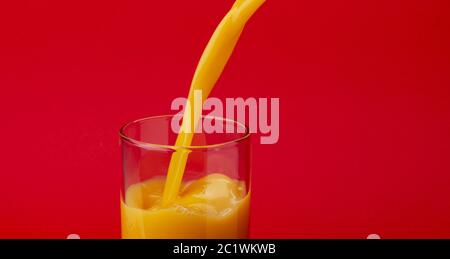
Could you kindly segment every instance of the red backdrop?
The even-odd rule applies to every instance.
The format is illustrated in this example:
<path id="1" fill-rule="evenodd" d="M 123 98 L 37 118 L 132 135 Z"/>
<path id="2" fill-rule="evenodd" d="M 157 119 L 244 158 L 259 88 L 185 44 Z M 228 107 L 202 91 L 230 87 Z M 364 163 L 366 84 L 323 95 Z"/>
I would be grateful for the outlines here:
<path id="1" fill-rule="evenodd" d="M 361 1 L 353 0 L 331 1 L 269 0 L 250 22 L 223 76 L 212 95 L 218 97 L 279 97 L 281 102 L 280 143 L 268 146 L 254 145 L 251 236 L 257 238 L 329 238 L 363 238 L 374 232 L 385 238 L 413 237 L 450 237 L 450 1 L 396 0 Z M 197 62 L 210 35 L 231 4 L 232 0 L 158 1 L 76 1 L 37 0 L 33 1 L 1 1 L 0 6 L 0 106 L 1 121 L 0 237 L 27 237 L 64 238 L 72 232 L 84 238 L 115 238 L 120 236 L 119 202 L 120 162 L 117 130 L 124 123 L 140 117 L 170 113 L 171 99 L 186 95 Z"/>

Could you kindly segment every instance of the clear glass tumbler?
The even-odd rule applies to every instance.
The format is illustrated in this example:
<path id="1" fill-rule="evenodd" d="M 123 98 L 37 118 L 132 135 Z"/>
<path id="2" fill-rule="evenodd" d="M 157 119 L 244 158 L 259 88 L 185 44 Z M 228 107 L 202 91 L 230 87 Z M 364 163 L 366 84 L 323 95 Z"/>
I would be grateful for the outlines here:
<path id="1" fill-rule="evenodd" d="M 175 122 L 180 120 L 179 115 L 169 115 L 145 118 L 131 122 L 122 127 L 120 131 L 123 167 L 123 181 L 121 193 L 121 208 L 122 238 L 248 238 L 250 195 L 250 135 L 246 126 L 240 123 L 228 119 L 202 116 L 201 122 L 210 125 L 222 125 L 225 133 L 195 133 L 191 146 L 181 147 L 174 146 L 178 134 L 172 128 Z M 181 148 L 189 151 L 181 186 L 176 199 L 169 204 L 162 205 L 161 201 L 172 153 Z"/>

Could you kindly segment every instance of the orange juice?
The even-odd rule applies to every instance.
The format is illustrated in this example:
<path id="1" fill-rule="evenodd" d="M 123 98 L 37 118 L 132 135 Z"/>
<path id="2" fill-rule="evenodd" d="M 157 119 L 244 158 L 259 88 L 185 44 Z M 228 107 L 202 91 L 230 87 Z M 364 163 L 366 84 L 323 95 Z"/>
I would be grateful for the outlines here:
<path id="1" fill-rule="evenodd" d="M 213 34 L 199 62 L 191 84 L 186 108 L 184 112 L 181 130 L 177 137 L 166 178 L 155 178 L 130 186 L 125 193 L 125 200 L 121 202 L 122 224 L 122 237 L 127 238 L 244 238 L 248 236 L 249 191 L 243 182 L 228 177 L 220 173 L 206 172 L 207 176 L 193 181 L 183 181 L 183 176 L 190 151 L 189 147 L 192 141 L 195 127 L 199 120 L 190 108 L 199 105 L 203 105 L 221 74 L 247 22 L 256 10 L 263 4 L 265 0 L 236 0 L 232 8 L 223 19 Z M 201 103 L 194 103 L 194 93 L 197 89 L 202 91 Z"/>
<path id="2" fill-rule="evenodd" d="M 130 186 L 127 191 L 125 203 L 121 203 L 122 217 L 122 238 L 247 238 L 248 232 L 249 195 L 246 189 L 245 183 L 235 180 L 221 174 L 211 174 L 197 180 L 183 183 L 178 198 L 168 206 L 161 206 L 161 202 L 165 179 L 161 178 L 152 179 Z"/>

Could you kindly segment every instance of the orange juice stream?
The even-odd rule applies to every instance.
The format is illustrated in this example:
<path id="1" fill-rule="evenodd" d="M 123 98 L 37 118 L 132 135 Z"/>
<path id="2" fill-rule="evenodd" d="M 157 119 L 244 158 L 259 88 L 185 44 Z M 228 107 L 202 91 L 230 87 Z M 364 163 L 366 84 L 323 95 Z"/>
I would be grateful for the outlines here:
<path id="1" fill-rule="evenodd" d="M 184 114 L 180 133 L 177 138 L 175 146 L 190 146 L 193 136 L 194 129 L 200 118 L 195 118 L 193 113 L 194 99 L 194 90 L 202 90 L 202 103 L 208 96 L 221 74 L 228 60 L 231 55 L 245 25 L 254 12 L 264 3 L 264 0 L 238 0 L 220 23 L 210 40 L 199 62 L 191 85 L 186 108 Z M 189 152 L 188 150 L 180 148 L 173 155 L 170 164 L 166 183 L 163 196 L 163 204 L 168 205 L 177 197 L 182 180 L 183 175 Z"/>
<path id="2" fill-rule="evenodd" d="M 265 0 L 237 0 L 216 29 L 201 57 L 192 81 L 180 131 L 177 138 L 175 146 L 179 147 L 172 155 L 166 179 L 152 179 L 129 187 L 126 193 L 125 205 L 122 201 L 122 236 L 126 238 L 215 238 L 242 238 L 247 236 L 247 226 L 249 198 L 246 189 L 245 183 L 230 178 L 218 172 L 192 182 L 183 182 L 183 176 L 190 150 L 182 147 L 190 146 L 193 138 L 195 127 L 201 118 L 193 112 L 194 100 L 194 91 L 199 90 L 203 91 L 201 107 L 219 78 L 237 43 L 245 24 Z M 179 225 L 183 225 L 183 231 L 180 231 Z"/>

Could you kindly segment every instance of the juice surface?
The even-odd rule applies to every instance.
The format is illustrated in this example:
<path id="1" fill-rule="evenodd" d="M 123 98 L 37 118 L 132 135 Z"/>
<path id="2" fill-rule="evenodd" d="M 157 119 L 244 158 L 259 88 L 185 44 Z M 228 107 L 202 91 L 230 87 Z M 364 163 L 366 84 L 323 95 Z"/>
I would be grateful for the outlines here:
<path id="1" fill-rule="evenodd" d="M 155 178 L 130 186 L 125 195 L 125 202 L 121 201 L 122 225 L 122 238 L 248 238 L 249 193 L 247 193 L 245 182 L 234 180 L 222 174 L 210 174 L 200 179 L 183 183 L 178 197 L 168 206 L 161 206 L 165 178 Z"/>

